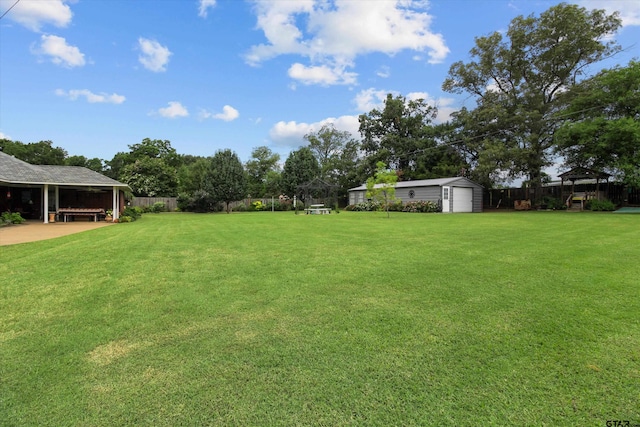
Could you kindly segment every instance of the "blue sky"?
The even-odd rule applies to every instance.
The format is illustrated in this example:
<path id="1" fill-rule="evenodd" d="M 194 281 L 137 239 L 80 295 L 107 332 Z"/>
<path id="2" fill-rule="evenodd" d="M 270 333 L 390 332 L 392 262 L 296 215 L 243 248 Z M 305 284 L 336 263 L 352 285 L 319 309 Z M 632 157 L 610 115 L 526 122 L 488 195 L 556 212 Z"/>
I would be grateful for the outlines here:
<path id="1" fill-rule="evenodd" d="M 426 98 L 440 108 L 439 120 L 446 121 L 448 114 L 464 105 L 473 106 L 473 100 L 443 92 L 440 87 L 452 62 L 467 59 L 475 37 L 506 29 L 511 19 L 519 15 L 540 14 L 558 1 L 478 0 L 284 0 L 260 1 L 222 0 L 18 0 L 0 0 L 0 14 L 8 12 L 0 21 L 0 136 L 25 143 L 49 140 L 70 154 L 109 159 L 145 138 L 169 140 L 178 153 L 208 156 L 220 149 L 232 149 L 245 162 L 254 147 L 266 145 L 284 157 L 305 143 L 303 136 L 329 122 L 359 138 L 357 116 L 379 106 L 387 93 Z M 620 11 L 625 25 L 616 37 L 626 50 L 601 67 L 628 63 L 631 58 L 640 58 L 640 1 L 586 0 L 575 2 L 586 7 Z"/>

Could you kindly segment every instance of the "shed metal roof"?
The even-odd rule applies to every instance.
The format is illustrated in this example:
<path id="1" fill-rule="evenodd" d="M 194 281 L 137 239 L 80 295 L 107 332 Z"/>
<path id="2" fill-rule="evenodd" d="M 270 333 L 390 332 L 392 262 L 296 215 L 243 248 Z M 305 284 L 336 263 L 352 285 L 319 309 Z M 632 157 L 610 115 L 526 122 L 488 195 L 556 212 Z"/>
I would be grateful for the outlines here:
<path id="1" fill-rule="evenodd" d="M 462 177 L 451 177 L 447 178 L 440 178 L 423 180 L 405 181 L 401 181 L 396 183 L 395 188 L 420 187 L 437 186 L 441 186 L 446 185 L 452 183 L 456 181 L 464 181 L 475 186 L 481 187 L 480 185 L 471 181 L 466 178 Z M 361 185 L 361 186 L 349 189 L 348 191 L 361 191 L 367 189 L 366 184 Z M 381 184 L 380 184 L 375 185 L 380 188 Z"/>
<path id="2" fill-rule="evenodd" d="M 78 166 L 34 165 L 28 163 L 0 151 L 0 182 L 11 184 L 38 184 L 103 187 L 121 187 L 128 188 L 128 185 L 112 179 L 90 169 Z"/>

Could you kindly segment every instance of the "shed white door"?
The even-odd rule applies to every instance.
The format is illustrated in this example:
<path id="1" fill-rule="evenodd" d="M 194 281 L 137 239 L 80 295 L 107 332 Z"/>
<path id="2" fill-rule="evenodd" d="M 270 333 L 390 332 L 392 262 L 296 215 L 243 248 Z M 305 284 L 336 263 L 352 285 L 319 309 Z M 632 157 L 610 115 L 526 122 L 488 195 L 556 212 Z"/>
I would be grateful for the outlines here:
<path id="1" fill-rule="evenodd" d="M 450 211 L 450 187 L 446 186 L 442 186 L 442 212 L 445 213 L 449 213 Z"/>
<path id="2" fill-rule="evenodd" d="M 452 196 L 453 202 L 453 212 L 473 212 L 473 189 L 465 187 L 454 187 Z"/>

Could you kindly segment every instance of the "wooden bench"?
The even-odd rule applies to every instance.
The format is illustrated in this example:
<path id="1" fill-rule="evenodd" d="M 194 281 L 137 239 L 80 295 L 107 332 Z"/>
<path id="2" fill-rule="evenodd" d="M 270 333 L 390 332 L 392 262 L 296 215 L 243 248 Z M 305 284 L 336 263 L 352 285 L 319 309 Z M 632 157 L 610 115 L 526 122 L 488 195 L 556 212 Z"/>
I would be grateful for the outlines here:
<path id="1" fill-rule="evenodd" d="M 105 214 L 104 209 L 98 208 L 58 208 L 58 214 L 63 216 L 63 222 L 68 222 L 69 218 L 73 219 L 77 216 L 82 216 L 93 217 L 94 222 L 98 222 L 98 217 Z"/>

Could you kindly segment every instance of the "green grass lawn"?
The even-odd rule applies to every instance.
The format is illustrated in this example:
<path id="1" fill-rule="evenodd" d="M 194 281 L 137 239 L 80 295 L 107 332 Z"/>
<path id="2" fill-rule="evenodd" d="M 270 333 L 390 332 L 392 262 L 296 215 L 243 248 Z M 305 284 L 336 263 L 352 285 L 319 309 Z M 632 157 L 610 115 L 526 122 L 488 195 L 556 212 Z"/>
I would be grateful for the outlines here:
<path id="1" fill-rule="evenodd" d="M 267 426 L 318 425 L 605 426 L 608 419 L 640 424 L 640 222 L 639 216 L 584 213 L 393 214 L 344 212 L 336 216 L 259 212 L 238 214 L 146 214 L 138 221 L 50 240 L 0 248 L 0 425 L 20 426 L 209 425 Z"/>

